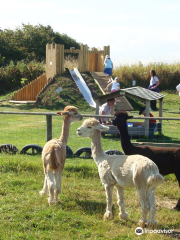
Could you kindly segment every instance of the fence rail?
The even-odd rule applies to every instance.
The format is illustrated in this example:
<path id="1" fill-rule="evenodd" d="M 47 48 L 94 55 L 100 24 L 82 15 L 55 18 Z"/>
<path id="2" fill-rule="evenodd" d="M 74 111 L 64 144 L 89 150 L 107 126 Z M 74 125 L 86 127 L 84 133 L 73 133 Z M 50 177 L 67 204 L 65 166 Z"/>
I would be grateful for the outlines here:
<path id="1" fill-rule="evenodd" d="M 46 141 L 50 141 L 48 140 L 52 139 L 52 116 L 60 116 L 55 113 L 51 112 L 18 112 L 4 111 L 0 111 L 0 114 L 9 114 L 26 115 L 42 115 L 46 116 Z M 137 120 L 135 119 L 142 120 L 149 119 L 164 120 L 175 121 L 173 120 L 180 121 L 180 118 L 161 117 L 133 117 L 132 121 L 133 120 Z M 105 115 L 98 115 L 86 114 L 82 114 L 83 117 L 91 117 L 98 118 L 103 117 L 108 118 L 112 118 L 115 116 Z"/>

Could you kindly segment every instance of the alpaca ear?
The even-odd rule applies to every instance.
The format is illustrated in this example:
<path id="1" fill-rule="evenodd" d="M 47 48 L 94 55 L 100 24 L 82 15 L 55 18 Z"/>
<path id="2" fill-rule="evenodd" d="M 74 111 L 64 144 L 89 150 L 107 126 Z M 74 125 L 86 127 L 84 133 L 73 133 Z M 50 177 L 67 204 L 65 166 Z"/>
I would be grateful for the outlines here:
<path id="1" fill-rule="evenodd" d="M 65 116 L 69 115 L 71 113 L 68 111 L 64 112 L 63 111 L 62 115 Z"/>
<path id="2" fill-rule="evenodd" d="M 55 114 L 59 115 L 63 115 L 63 111 L 60 111 Z"/>
<path id="3" fill-rule="evenodd" d="M 96 129 L 101 131 L 105 131 L 109 130 L 109 127 L 101 124 L 98 124 L 96 128 Z"/>
<path id="4" fill-rule="evenodd" d="M 60 111 L 55 114 L 59 115 L 63 115 L 66 116 L 70 114 L 70 112 L 69 111 L 63 112 L 65 111 Z"/>

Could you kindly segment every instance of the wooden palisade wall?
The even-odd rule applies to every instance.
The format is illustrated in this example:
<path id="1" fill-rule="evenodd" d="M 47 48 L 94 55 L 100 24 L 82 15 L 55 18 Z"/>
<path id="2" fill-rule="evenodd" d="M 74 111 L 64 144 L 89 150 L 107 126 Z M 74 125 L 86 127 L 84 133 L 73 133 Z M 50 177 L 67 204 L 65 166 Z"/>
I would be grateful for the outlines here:
<path id="1" fill-rule="evenodd" d="M 96 48 L 92 48 L 90 52 L 89 50 L 89 66 L 88 71 L 95 72 L 103 72 L 104 68 L 104 60 L 106 55 L 110 55 L 110 46 L 104 46 L 104 49 L 102 50 Z"/>
<path id="2" fill-rule="evenodd" d="M 47 44 L 46 47 L 46 75 L 47 81 L 50 78 L 54 77 L 55 74 L 62 74 L 64 71 L 64 45 L 56 44 Z"/>
<path id="3" fill-rule="evenodd" d="M 102 72 L 104 68 L 104 64 L 103 66 L 104 60 L 106 55 L 110 55 L 110 46 L 104 46 L 103 50 L 98 49 L 96 48 L 92 48 L 92 50 L 89 50 L 87 45 L 83 45 L 82 43 L 80 49 L 74 49 L 76 48 L 72 47 L 69 49 L 64 49 L 64 45 L 56 44 L 47 44 L 46 47 L 46 75 L 47 79 L 54 76 L 56 74 L 62 74 L 64 71 L 64 53 L 67 53 L 72 54 L 70 53 L 78 54 L 78 68 L 79 72 L 93 71 Z"/>
<path id="4" fill-rule="evenodd" d="M 36 97 L 42 89 L 43 88 L 44 88 L 47 83 L 46 77 L 44 73 L 43 75 L 42 75 L 19 90 L 15 93 L 14 92 L 13 100 L 18 101 L 36 101 Z"/>

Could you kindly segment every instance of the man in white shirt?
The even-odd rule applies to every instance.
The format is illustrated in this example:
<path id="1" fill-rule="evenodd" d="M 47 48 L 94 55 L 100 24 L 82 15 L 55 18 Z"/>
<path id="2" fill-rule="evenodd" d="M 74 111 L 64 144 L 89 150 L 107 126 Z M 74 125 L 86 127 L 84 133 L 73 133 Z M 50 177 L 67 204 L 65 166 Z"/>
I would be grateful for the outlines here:
<path id="1" fill-rule="evenodd" d="M 112 107 L 114 106 L 115 100 L 114 98 L 110 98 L 112 99 L 108 99 L 107 102 L 102 105 L 99 110 L 99 115 L 110 115 Z M 109 123 L 108 118 L 105 118 L 101 117 L 100 119 L 100 123 L 102 124 L 110 124 L 110 121 Z M 107 122 L 108 120 L 108 123 Z"/>

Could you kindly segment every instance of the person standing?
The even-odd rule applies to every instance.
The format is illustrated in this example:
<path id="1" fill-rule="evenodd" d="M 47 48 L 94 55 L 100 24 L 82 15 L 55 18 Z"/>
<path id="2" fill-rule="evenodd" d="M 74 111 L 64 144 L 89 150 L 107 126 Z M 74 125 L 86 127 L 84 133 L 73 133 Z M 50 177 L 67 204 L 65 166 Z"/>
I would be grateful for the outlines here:
<path id="1" fill-rule="evenodd" d="M 154 135 L 155 129 L 157 124 L 155 119 L 149 119 L 149 136 L 153 141 L 154 139 Z M 139 115 L 143 114 L 145 118 L 146 115 L 145 108 L 146 107 L 141 107 L 139 110 Z M 149 115 L 150 117 L 154 117 L 150 112 Z"/>
<path id="2" fill-rule="evenodd" d="M 108 99 L 107 102 L 102 105 L 99 110 L 99 115 L 110 115 L 112 107 L 114 106 L 115 100 L 114 98 L 110 98 L 112 99 Z M 110 124 L 112 123 L 110 123 L 108 118 L 103 118 L 102 116 L 99 120 L 101 124 L 107 124 L 109 123 Z M 108 121 L 108 123 L 106 122 Z"/>
<path id="3" fill-rule="evenodd" d="M 154 91 L 158 93 L 159 93 L 159 89 L 158 87 L 160 83 L 159 79 L 157 78 L 155 70 L 151 70 L 150 73 L 150 78 L 151 76 L 150 80 L 150 84 L 148 88 L 149 90 Z M 151 108 L 152 110 L 156 110 L 156 100 L 151 100 L 153 101 L 150 101 Z"/>
<path id="4" fill-rule="evenodd" d="M 111 78 L 113 69 L 113 64 L 111 60 L 109 55 L 106 55 L 104 62 L 105 67 L 103 72 L 107 75 L 105 76 L 109 76 L 109 82 L 113 81 L 112 80 Z"/>

